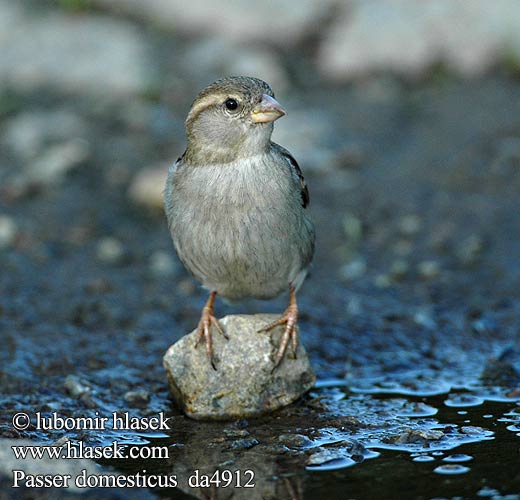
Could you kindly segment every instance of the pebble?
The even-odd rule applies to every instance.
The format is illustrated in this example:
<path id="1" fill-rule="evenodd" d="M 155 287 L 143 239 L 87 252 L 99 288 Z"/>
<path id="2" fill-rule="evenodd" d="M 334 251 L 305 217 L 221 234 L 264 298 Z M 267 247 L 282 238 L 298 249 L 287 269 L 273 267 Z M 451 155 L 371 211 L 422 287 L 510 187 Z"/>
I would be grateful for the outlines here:
<path id="1" fill-rule="evenodd" d="M 151 256 L 149 262 L 150 271 L 151 271 L 153 275 L 159 278 L 164 277 L 170 277 L 176 274 L 178 267 L 172 255 L 173 249 L 169 252 L 161 250 L 155 251 Z"/>
<path id="2" fill-rule="evenodd" d="M 409 264 L 404 260 L 399 259 L 392 262 L 389 272 L 390 276 L 395 280 L 399 280 L 404 278 L 408 272 L 409 268 Z"/>
<path id="3" fill-rule="evenodd" d="M 379 288 L 387 288 L 391 286 L 392 285 L 392 281 L 391 277 L 387 274 L 378 274 L 374 279 L 374 285 Z"/>
<path id="4" fill-rule="evenodd" d="M 106 237 L 98 241 L 96 252 L 99 260 L 105 263 L 114 264 L 120 263 L 124 256 L 124 247 L 120 241 L 113 237 Z"/>
<path id="5" fill-rule="evenodd" d="M 150 393 L 145 390 L 138 390 L 134 391 L 130 391 L 126 392 L 124 396 L 124 400 L 132 407 L 137 408 L 143 408 L 147 406 L 150 400 Z"/>
<path id="6" fill-rule="evenodd" d="M 403 433 L 390 439 L 391 444 L 405 444 L 422 442 L 427 441 L 438 441 L 444 437 L 444 432 L 437 430 L 418 430 L 414 429 L 403 432 Z"/>
<path id="7" fill-rule="evenodd" d="M 73 139 L 50 147 L 46 150 L 32 163 L 30 169 L 26 170 L 25 177 L 27 183 L 35 184 L 39 186 L 52 186 L 62 181 L 67 173 L 87 159 L 89 155 L 89 144 L 85 141 L 81 139 Z"/>
<path id="8" fill-rule="evenodd" d="M 343 215 L 342 221 L 343 229 L 346 236 L 350 243 L 357 242 L 361 240 L 363 235 L 363 228 L 362 221 L 358 217 L 351 213 L 347 213 Z"/>
<path id="9" fill-rule="evenodd" d="M 473 234 L 466 238 L 462 242 L 457 249 L 457 255 L 462 263 L 469 265 L 475 263 L 479 258 L 484 248 L 484 243 L 482 238 L 478 234 Z"/>
<path id="10" fill-rule="evenodd" d="M 64 382 L 64 386 L 67 391 L 71 396 L 75 398 L 79 398 L 85 394 L 90 392 L 90 387 L 83 384 L 79 378 L 75 375 L 67 375 Z"/>
<path id="11" fill-rule="evenodd" d="M 163 211 L 163 195 L 168 169 L 170 163 L 163 163 L 158 166 L 146 167 L 139 171 L 132 180 L 128 191 L 128 195 L 131 200 L 138 205 L 151 209 Z"/>
<path id="12" fill-rule="evenodd" d="M 32 160 L 45 151 L 45 148 L 53 144 L 62 143 L 72 139 L 85 138 L 87 134 L 87 126 L 85 122 L 76 112 L 66 109 L 54 109 L 56 110 L 28 111 L 19 113 L 6 122 L 2 142 L 8 147 L 22 160 Z"/>
<path id="13" fill-rule="evenodd" d="M 422 222 L 421 218 L 417 215 L 413 214 L 409 214 L 402 217 L 399 221 L 399 230 L 402 235 L 408 236 L 412 236 L 416 234 L 420 231 L 422 226 Z"/>
<path id="14" fill-rule="evenodd" d="M 7 215 L 0 215 L 0 249 L 4 249 L 10 247 L 14 242 L 18 233 L 18 229 L 16 224 L 13 218 Z"/>
<path id="15" fill-rule="evenodd" d="M 309 446 L 313 443 L 307 436 L 300 434 L 283 434 L 278 436 L 278 441 L 282 444 L 288 447 L 298 447 Z"/>
<path id="16" fill-rule="evenodd" d="M 232 438 L 242 438 L 246 437 L 250 434 L 248 430 L 242 429 L 236 429 L 228 428 L 223 431 L 226 436 Z"/>
<path id="17" fill-rule="evenodd" d="M 426 279 L 431 279 L 439 276 L 441 269 L 439 263 L 436 261 L 430 260 L 426 260 L 419 263 L 417 269 L 419 274 L 421 278 Z"/>
<path id="18" fill-rule="evenodd" d="M 240 439 L 233 441 L 231 445 L 231 449 L 236 450 L 246 450 L 251 448 L 259 444 L 258 440 L 254 438 L 247 439 L 243 438 L 245 439 Z"/>
<path id="19" fill-rule="evenodd" d="M 356 258 L 344 265 L 340 269 L 339 274 L 342 279 L 346 281 L 352 281 L 360 278 L 366 273 L 367 267 L 365 259 L 361 258 Z"/>

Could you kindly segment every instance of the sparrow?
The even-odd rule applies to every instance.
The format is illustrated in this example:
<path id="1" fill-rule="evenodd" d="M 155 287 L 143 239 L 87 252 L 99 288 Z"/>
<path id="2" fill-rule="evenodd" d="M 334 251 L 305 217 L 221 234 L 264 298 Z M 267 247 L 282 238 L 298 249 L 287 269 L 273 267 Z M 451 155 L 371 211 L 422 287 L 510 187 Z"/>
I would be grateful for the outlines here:
<path id="1" fill-rule="evenodd" d="M 187 269 L 210 292 L 198 325 L 197 345 L 204 340 L 208 357 L 214 369 L 211 326 L 227 338 L 213 311 L 216 294 L 231 301 L 247 298 L 272 299 L 289 289 L 289 305 L 281 317 L 260 330 L 267 332 L 280 325 L 286 325 L 274 361 L 274 370 L 283 359 L 290 341 L 295 356 L 298 341 L 296 328 L 298 316 L 296 293 L 306 277 L 314 253 L 315 237 L 314 226 L 308 215 L 309 193 L 299 165 L 287 149 L 271 141 L 275 121 L 286 114 L 267 83 L 254 77 L 235 76 L 222 78 L 203 89 L 194 100 L 185 122 L 187 145 L 185 152 L 169 169 L 164 194 L 164 204 L 170 232 L 178 257 Z"/>

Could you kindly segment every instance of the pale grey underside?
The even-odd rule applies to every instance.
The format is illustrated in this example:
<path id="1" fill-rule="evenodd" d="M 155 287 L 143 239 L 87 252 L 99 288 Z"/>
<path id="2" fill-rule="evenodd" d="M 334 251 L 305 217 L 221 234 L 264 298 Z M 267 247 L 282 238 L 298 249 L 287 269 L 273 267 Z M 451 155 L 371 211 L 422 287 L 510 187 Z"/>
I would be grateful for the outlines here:
<path id="1" fill-rule="evenodd" d="M 264 153 L 231 163 L 196 166 L 184 164 L 182 160 L 170 168 L 165 193 L 165 207 L 172 238 L 179 257 L 186 267 L 206 288 L 232 300 L 250 297 L 268 299 L 279 295 L 291 285 L 298 288 L 305 278 L 314 250 L 314 228 L 302 204 L 299 179 L 288 161 L 273 149 Z"/>

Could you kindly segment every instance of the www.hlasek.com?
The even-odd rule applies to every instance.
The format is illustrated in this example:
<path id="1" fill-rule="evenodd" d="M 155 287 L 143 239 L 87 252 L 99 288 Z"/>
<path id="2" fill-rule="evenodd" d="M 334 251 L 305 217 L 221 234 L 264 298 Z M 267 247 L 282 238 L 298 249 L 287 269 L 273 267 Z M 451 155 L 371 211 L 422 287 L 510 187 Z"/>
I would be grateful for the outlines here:
<path id="1" fill-rule="evenodd" d="M 116 440 L 105 446 L 89 446 L 80 441 L 78 442 L 67 441 L 65 444 L 57 446 L 53 445 L 28 446 L 12 446 L 13 453 L 16 459 L 24 460 L 29 459 L 37 460 L 48 459 L 139 459 L 169 459 L 169 448 L 166 446 L 134 446 L 120 445 Z"/>
<path id="2" fill-rule="evenodd" d="M 47 445 L 15 445 L 11 446 L 15 459 L 20 460 L 21 467 L 13 470 L 13 487 L 39 488 L 44 487 L 67 488 L 72 486 L 78 488 L 121 488 L 130 487 L 168 488 L 177 487 L 178 483 L 176 475 L 167 475 L 147 474 L 145 469 L 135 474 L 127 475 L 93 473 L 83 468 L 79 474 L 51 474 L 39 473 L 35 474 L 24 471 L 23 461 L 71 459 L 153 459 L 168 460 L 170 447 L 146 445 L 137 446 L 121 445 L 115 440 L 104 446 L 90 446 L 80 441 L 65 440 L 63 444 Z M 108 417 L 102 417 L 96 412 L 94 417 L 62 417 L 55 412 L 45 416 L 38 411 L 32 419 L 29 414 L 20 412 L 12 416 L 12 426 L 18 430 L 24 430 L 33 425 L 38 430 L 121 430 L 148 431 L 169 430 L 168 420 L 162 412 L 153 417 L 131 417 L 125 412 L 114 412 Z M 196 469 L 187 479 L 187 486 L 193 488 L 222 487 L 249 488 L 254 487 L 254 471 L 250 470 L 243 471 L 218 470 L 211 474 L 203 474 Z"/>

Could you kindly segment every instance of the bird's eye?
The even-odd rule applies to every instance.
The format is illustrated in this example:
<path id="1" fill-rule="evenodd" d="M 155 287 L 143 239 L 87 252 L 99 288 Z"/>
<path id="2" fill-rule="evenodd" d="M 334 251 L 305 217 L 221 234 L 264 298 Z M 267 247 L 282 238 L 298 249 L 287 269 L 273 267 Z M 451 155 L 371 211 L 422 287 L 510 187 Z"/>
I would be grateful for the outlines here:
<path id="1" fill-rule="evenodd" d="M 233 111 L 237 109 L 238 108 L 238 104 L 237 100 L 232 98 L 228 98 L 225 102 L 225 106 L 228 110 Z"/>

